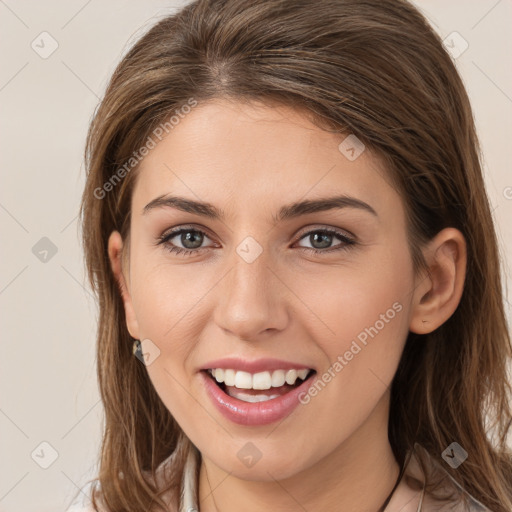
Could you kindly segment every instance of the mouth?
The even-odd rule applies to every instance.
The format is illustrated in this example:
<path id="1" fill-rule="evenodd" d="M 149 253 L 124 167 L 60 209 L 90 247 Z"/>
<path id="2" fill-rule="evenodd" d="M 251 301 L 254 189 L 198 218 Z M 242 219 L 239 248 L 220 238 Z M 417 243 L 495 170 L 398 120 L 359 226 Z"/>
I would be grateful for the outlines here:
<path id="1" fill-rule="evenodd" d="M 217 387 L 224 393 L 230 397 L 243 402 L 254 403 L 271 401 L 279 398 L 291 392 L 313 377 L 316 371 L 312 369 L 279 369 L 272 371 L 268 371 L 253 373 L 231 369 L 213 368 L 214 369 L 203 370 L 207 377 L 214 382 Z"/>
<path id="2" fill-rule="evenodd" d="M 255 427 L 269 424 L 284 419 L 301 404 L 301 396 L 307 393 L 315 378 L 316 371 L 312 369 L 297 369 L 277 370 L 253 373 L 231 369 L 210 368 L 201 370 L 199 374 L 202 378 L 205 393 L 216 409 L 228 420 L 239 425 Z"/>

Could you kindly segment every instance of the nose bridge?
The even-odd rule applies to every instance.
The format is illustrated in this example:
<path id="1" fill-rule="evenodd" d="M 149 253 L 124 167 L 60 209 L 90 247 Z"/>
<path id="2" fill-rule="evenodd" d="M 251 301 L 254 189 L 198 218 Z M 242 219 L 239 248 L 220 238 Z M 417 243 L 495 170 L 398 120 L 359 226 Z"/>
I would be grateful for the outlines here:
<path id="1" fill-rule="evenodd" d="M 231 260 L 232 269 L 222 282 L 220 299 L 215 316 L 219 326 L 240 338 L 250 339 L 262 332 L 272 328 L 282 329 L 286 321 L 286 307 L 283 301 L 282 285 L 275 275 L 269 251 L 260 245 L 259 254 L 255 241 L 245 239 L 236 249 Z"/>

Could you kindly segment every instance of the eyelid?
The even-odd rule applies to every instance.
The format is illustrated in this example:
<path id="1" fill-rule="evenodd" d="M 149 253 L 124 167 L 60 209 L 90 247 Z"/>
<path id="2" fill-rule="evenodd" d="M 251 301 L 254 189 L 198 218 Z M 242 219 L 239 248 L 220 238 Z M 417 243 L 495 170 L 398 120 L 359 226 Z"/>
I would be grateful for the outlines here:
<path id="1" fill-rule="evenodd" d="M 165 230 L 162 234 L 157 237 L 157 245 L 163 241 L 167 239 L 171 238 L 179 234 L 183 231 L 196 231 L 205 234 L 208 238 L 212 239 L 210 232 L 207 228 L 203 226 L 190 225 L 184 224 L 186 225 L 179 225 L 175 227 Z"/>
<path id="2" fill-rule="evenodd" d="M 303 236 L 316 231 L 325 231 L 335 233 L 342 235 L 351 240 L 355 242 L 357 238 L 354 234 L 347 230 L 342 228 L 332 226 L 322 225 L 313 225 L 308 226 L 299 232 L 297 237 L 299 241 Z"/>
<path id="3" fill-rule="evenodd" d="M 332 253 L 336 253 L 339 251 L 344 251 L 359 244 L 357 238 L 351 233 L 343 229 L 330 226 L 320 225 L 315 226 L 307 226 L 297 237 L 293 245 L 298 243 L 312 233 L 319 232 L 327 233 L 332 236 L 337 238 L 341 243 L 333 247 L 322 249 L 318 249 L 300 246 L 299 248 L 306 252 L 311 252 L 317 255 L 326 255 Z M 168 230 L 158 237 L 155 245 L 163 245 L 169 252 L 184 256 L 193 256 L 202 253 L 209 248 L 215 247 L 215 241 L 213 246 L 211 245 L 194 249 L 188 249 L 177 246 L 168 242 L 173 238 L 187 231 L 194 231 L 200 233 L 211 240 L 212 239 L 207 228 L 188 225 L 179 225 Z"/>
<path id="4" fill-rule="evenodd" d="M 299 241 L 306 235 L 316 231 L 324 231 L 342 235 L 354 242 L 357 242 L 357 237 L 348 230 L 336 227 L 323 225 L 317 224 L 319 225 L 311 225 L 304 228 L 296 235 L 294 244 Z M 185 230 L 196 231 L 205 234 L 211 239 L 213 238 L 207 228 L 203 226 L 189 225 L 180 225 L 173 228 L 171 228 L 163 232 L 157 239 L 157 245 L 165 240 L 173 237 Z"/>

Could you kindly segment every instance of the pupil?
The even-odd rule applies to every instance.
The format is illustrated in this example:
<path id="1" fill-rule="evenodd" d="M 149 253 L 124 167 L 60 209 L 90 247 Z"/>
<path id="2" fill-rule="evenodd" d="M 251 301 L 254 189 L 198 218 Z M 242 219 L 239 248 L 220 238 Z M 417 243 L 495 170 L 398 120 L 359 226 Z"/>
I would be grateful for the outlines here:
<path id="1" fill-rule="evenodd" d="M 185 248 L 194 249 L 200 247 L 202 242 L 202 234 L 196 231 L 189 231 L 184 233 L 181 236 L 181 241 Z M 186 245 L 191 241 L 192 241 L 192 246 L 190 246 Z M 194 244 L 194 238 L 196 243 Z"/>
<path id="2" fill-rule="evenodd" d="M 322 244 L 321 242 L 321 247 L 317 247 L 320 248 L 325 248 L 330 246 L 332 235 L 325 233 L 316 233 L 310 236 L 313 237 L 312 243 L 313 247 L 315 247 L 314 243 L 318 242 L 318 238 L 322 238 L 324 239 L 324 243 Z"/>

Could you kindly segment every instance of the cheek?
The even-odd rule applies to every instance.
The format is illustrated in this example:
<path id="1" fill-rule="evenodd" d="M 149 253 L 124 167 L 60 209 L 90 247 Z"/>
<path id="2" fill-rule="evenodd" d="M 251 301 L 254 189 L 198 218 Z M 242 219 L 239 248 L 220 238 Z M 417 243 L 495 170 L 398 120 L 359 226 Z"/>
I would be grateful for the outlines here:
<path id="1" fill-rule="evenodd" d="M 132 275 L 132 300 L 142 336 L 170 344 L 179 346 L 181 341 L 190 340 L 197 322 L 198 316 L 201 312 L 201 302 L 208 291 L 215 283 L 214 278 L 209 285 L 209 276 L 193 264 L 181 264 L 162 263 L 162 258 L 155 258 L 152 254 L 133 258 Z M 158 261 L 152 264 L 152 258 Z"/>
<path id="2" fill-rule="evenodd" d="M 190 398 L 188 392 L 194 385 L 195 368 L 191 358 L 205 326 L 211 318 L 211 312 L 208 308 L 207 294 L 215 285 L 218 280 L 218 274 L 210 275 L 193 264 L 174 264 L 161 263 L 161 257 L 158 263 L 152 263 L 152 255 L 144 254 L 139 255 L 134 251 L 131 262 L 132 301 L 139 326 L 141 339 L 149 339 L 158 347 L 159 355 L 147 368 L 148 374 L 157 392 L 169 410 L 173 412 L 178 422 L 186 423 L 186 414 L 190 409 Z"/>
<path id="3" fill-rule="evenodd" d="M 378 399 L 392 380 L 400 359 L 407 336 L 409 323 L 409 307 L 413 280 L 411 263 L 407 254 L 381 251 L 378 258 L 371 264 L 365 263 L 365 271 L 333 271 L 332 279 L 322 278 L 322 288 L 314 287 L 312 280 L 307 283 L 302 293 L 307 290 L 308 304 L 317 316 L 310 324 L 312 334 L 326 356 L 324 381 L 336 381 L 331 387 L 332 399 L 346 401 L 345 406 L 354 409 L 349 403 L 371 403 Z"/>
<path id="4" fill-rule="evenodd" d="M 313 431 L 328 439 L 346 439 L 364 423 L 388 390 L 396 371 L 408 332 L 407 306 L 399 300 L 400 294 L 397 288 L 380 288 L 360 286 L 357 293 L 335 293 L 336 304 L 332 303 L 328 309 L 321 309 L 322 317 L 337 334 L 315 338 L 326 356 L 326 364 L 322 366 L 307 396 L 302 398 Z"/>
<path id="5" fill-rule="evenodd" d="M 399 254 L 381 252 L 375 262 L 364 262 L 364 268 L 331 268 L 328 273 L 295 280 L 298 295 L 304 298 L 316 318 L 310 322 L 310 326 L 317 325 L 315 339 L 324 342 L 330 356 L 334 357 L 349 347 L 352 340 L 357 339 L 363 344 L 368 339 L 379 339 L 379 345 L 384 346 L 390 341 L 397 340 L 397 335 L 404 332 L 404 325 L 407 326 L 407 307 L 410 302 L 413 281 L 409 259 Z M 320 332 L 323 324 L 326 334 L 322 339 Z"/>
<path id="6" fill-rule="evenodd" d="M 166 407 L 173 415 L 177 422 L 185 428 L 188 424 L 191 406 L 189 391 L 192 387 L 193 371 L 190 362 L 190 356 L 200 335 L 198 316 L 201 310 L 199 302 L 205 291 L 200 290 L 189 280 L 183 278 L 183 268 L 173 272 L 170 266 L 163 265 L 153 266 L 147 265 L 139 268 L 141 272 L 133 282 L 132 298 L 141 338 L 151 340 L 158 348 L 158 355 L 147 367 L 148 375 L 157 393 Z M 134 266 L 134 277 L 138 267 Z"/>

